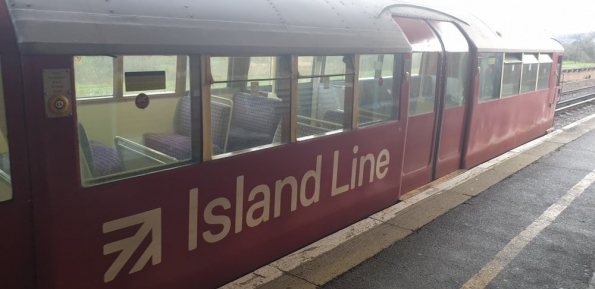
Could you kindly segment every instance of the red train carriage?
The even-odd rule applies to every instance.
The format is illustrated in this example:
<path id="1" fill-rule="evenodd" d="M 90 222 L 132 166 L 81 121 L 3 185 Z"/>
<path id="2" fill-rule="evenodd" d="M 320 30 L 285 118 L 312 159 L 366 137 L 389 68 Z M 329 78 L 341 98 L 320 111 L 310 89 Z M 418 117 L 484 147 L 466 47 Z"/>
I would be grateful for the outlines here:
<path id="1" fill-rule="evenodd" d="M 545 133 L 552 123 L 556 91 L 556 67 L 560 66 L 561 45 L 549 40 L 511 42 L 497 35 L 475 19 L 435 9 L 396 2 L 334 1 L 151 1 L 101 2 L 18 0 L 0 3 L 0 112 L 0 254 L 1 283 L 5 288 L 209 288 L 218 286 L 395 203 L 401 194 L 461 168 L 469 168 Z"/>

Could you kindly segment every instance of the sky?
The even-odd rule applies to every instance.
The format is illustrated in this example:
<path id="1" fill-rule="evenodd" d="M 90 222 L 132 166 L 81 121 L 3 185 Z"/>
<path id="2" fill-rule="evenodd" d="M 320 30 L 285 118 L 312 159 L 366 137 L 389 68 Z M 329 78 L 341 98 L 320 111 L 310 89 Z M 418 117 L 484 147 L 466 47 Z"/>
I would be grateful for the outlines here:
<path id="1" fill-rule="evenodd" d="M 454 8 L 458 10 L 468 11 L 478 17 L 495 30 L 508 34 L 516 34 L 529 32 L 542 33 L 550 36 L 562 34 L 569 34 L 591 32 L 595 32 L 595 0 L 471 0 L 419 0 L 415 2 L 427 3 L 438 6 Z"/>

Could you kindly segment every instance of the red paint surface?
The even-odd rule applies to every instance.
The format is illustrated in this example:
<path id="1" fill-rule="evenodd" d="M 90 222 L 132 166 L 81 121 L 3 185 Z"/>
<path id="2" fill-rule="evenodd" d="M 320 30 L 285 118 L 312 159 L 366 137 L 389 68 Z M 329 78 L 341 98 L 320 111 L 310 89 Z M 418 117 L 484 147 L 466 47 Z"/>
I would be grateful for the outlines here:
<path id="1" fill-rule="evenodd" d="M 51 285 L 62 288 L 164 288 L 213 287 L 229 281 L 371 214 L 396 202 L 399 194 L 400 163 L 398 123 L 270 149 L 235 157 L 187 167 L 82 190 L 72 191 L 52 200 L 49 205 L 53 221 L 48 225 L 52 231 L 45 239 L 51 244 L 47 248 L 53 257 L 48 265 L 52 268 Z M 315 168 L 317 154 L 322 156 L 320 201 L 308 207 L 302 207 L 299 203 L 296 211 L 290 212 L 288 194 L 283 200 L 280 218 L 272 218 L 273 199 L 271 202 L 271 220 L 251 229 L 244 223 L 242 232 L 238 234 L 232 232 L 220 242 L 209 244 L 202 239 L 201 233 L 208 230 L 219 231 L 221 227 L 204 223 L 201 213 L 210 201 L 223 197 L 231 200 L 232 208 L 226 211 L 220 210 L 221 214 L 229 215 L 233 222 L 235 215 L 236 178 L 243 175 L 245 179 L 244 214 L 252 203 L 247 199 L 251 189 L 260 184 L 274 188 L 275 181 L 293 175 L 299 180 L 307 171 Z M 102 245 L 133 235 L 136 229 L 102 234 L 102 223 L 157 208 L 162 208 L 163 232 L 163 250 L 162 263 L 155 266 L 148 265 L 139 273 L 127 274 L 134 262 L 130 262 L 113 282 L 103 285 L 103 276 L 118 254 L 102 256 Z M 354 145 L 360 146 L 358 155 L 369 153 L 377 154 L 384 148 L 390 150 L 391 158 L 387 177 L 368 184 L 366 179 L 363 186 L 336 196 L 331 196 L 333 152 L 339 150 L 341 171 L 337 180 L 340 185 L 349 183 L 352 152 Z M 199 188 L 199 238 L 198 249 L 188 252 L 188 222 L 189 190 Z M 58 194 L 59 186 L 51 186 L 48 191 L 54 195 Z"/>
<path id="2" fill-rule="evenodd" d="M 14 33 L 5 5 L 0 4 L 0 52 L 6 110 L 6 116 L 8 125 L 9 143 L 11 162 L 13 196 L 12 200 L 0 203 L 0 288 L 33 288 L 35 284 L 31 201 L 28 164 L 27 159 L 27 149 L 25 119 L 22 94 L 23 89 L 21 75 L 20 56 L 17 49 Z"/>
<path id="3" fill-rule="evenodd" d="M 196 164 L 84 189 L 79 188 L 77 142 L 75 126 L 76 120 L 72 117 L 48 120 L 43 117 L 43 102 L 28 96 L 27 106 L 34 116 L 29 134 L 37 150 L 32 150 L 31 161 L 39 165 L 32 170 L 33 196 L 35 200 L 36 232 L 37 279 L 40 288 L 208 288 L 221 285 L 346 226 L 396 202 L 399 192 L 406 120 L 271 148 L 201 164 Z M 288 192 L 282 202 L 281 217 L 273 218 L 274 198 L 271 199 L 270 220 L 251 229 L 244 223 L 242 232 L 235 234 L 232 230 L 226 238 L 213 244 L 203 241 L 202 233 L 209 230 L 217 233 L 222 226 L 205 224 L 202 215 L 205 208 L 213 199 L 226 198 L 232 203 L 232 208 L 225 211 L 219 207 L 216 213 L 230 216 L 233 224 L 235 217 L 236 178 L 243 175 L 245 179 L 244 202 L 244 215 L 255 201 L 248 201 L 250 190 L 261 183 L 271 187 L 273 197 L 275 181 L 294 175 L 299 182 L 306 172 L 315 169 L 317 155 L 322 155 L 320 201 L 304 208 L 299 203 L 296 211 L 290 212 Z M 139 273 L 127 274 L 151 240 L 146 238 L 139 249 L 112 282 L 104 283 L 103 276 L 119 254 L 103 255 L 103 245 L 135 235 L 138 226 L 103 234 L 102 227 L 104 223 L 159 208 L 162 212 L 162 262 L 156 265 L 149 263 Z M 334 151 L 340 151 L 338 185 L 350 184 L 353 148 L 358 145 L 357 157 L 371 153 L 377 156 L 384 148 L 390 152 L 390 164 L 385 178 L 368 183 L 368 165 L 364 185 L 336 196 L 331 196 Z M 27 86 L 26 95 L 38 95 L 41 91 L 41 70 L 51 68 L 69 68 L 73 59 L 67 56 L 49 57 L 25 57 Z M 189 191 L 194 188 L 199 190 L 198 249 L 188 251 Z"/>
<path id="4" fill-rule="evenodd" d="M 445 109 L 443 117 L 441 137 L 438 152 L 438 158 L 436 166 L 436 178 L 442 177 L 459 169 L 461 164 L 461 156 L 464 132 L 465 117 L 466 107 L 464 106 Z"/>
<path id="5" fill-rule="evenodd" d="M 477 104 L 473 111 L 470 127 L 468 149 L 466 155 L 465 168 L 472 167 L 499 155 L 513 148 L 545 134 L 549 121 L 550 108 L 548 103 L 549 93 L 548 89 L 502 99 Z"/>
<path id="6" fill-rule="evenodd" d="M 394 17 L 394 19 L 405 34 L 409 42 L 413 47 L 414 51 L 441 51 L 441 45 L 439 40 L 430 28 L 423 19 L 408 18 L 400 17 Z"/>
<path id="7" fill-rule="evenodd" d="M 435 123 L 435 112 L 417 116 L 409 117 L 403 169 L 403 175 L 402 192 L 405 193 L 431 181 L 431 177 L 433 148 L 434 131 Z"/>

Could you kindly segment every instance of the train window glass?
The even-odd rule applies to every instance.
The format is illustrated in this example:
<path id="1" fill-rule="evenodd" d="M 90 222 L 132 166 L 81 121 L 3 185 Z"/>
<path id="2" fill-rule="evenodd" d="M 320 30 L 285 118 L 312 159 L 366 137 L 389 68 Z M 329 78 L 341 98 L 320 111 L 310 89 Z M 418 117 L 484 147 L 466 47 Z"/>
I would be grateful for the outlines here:
<path id="1" fill-rule="evenodd" d="M 538 60 L 536 55 L 530 54 L 524 54 L 523 57 L 522 83 L 521 86 L 521 93 L 523 93 L 535 91 L 537 82 L 538 66 Z"/>
<path id="2" fill-rule="evenodd" d="M 499 99 L 500 95 L 501 78 L 502 74 L 503 57 L 503 53 L 483 53 L 480 62 L 480 79 L 479 102 L 483 102 L 492 100 Z"/>
<path id="3" fill-rule="evenodd" d="M 114 92 L 113 78 L 114 64 L 115 58 L 107 56 L 75 56 L 74 58 L 75 88 L 77 92 L 77 98 L 101 97 L 112 96 Z"/>
<path id="4" fill-rule="evenodd" d="M 176 56 L 142 55 L 144 56 L 124 56 L 123 60 L 124 82 L 124 95 L 136 95 L 140 92 L 151 94 L 169 92 L 174 92 L 176 83 Z"/>
<path id="5" fill-rule="evenodd" d="M 438 70 L 438 65 L 439 53 L 435 52 L 415 52 L 412 57 L 412 69 L 410 85 L 409 116 L 415 116 L 434 112 L 435 105 L 436 83 L 436 77 Z"/>
<path id="6" fill-rule="evenodd" d="M 0 64 L 0 132 L 1 132 L 0 139 L 0 202 L 7 201 L 12 199 L 11 173 L 10 166 L 8 140 L 7 126 L 6 123 L 4 88 L 3 86 L 2 69 Z"/>
<path id="7" fill-rule="evenodd" d="M 304 56 L 298 58 L 298 73 L 301 75 L 312 75 L 314 67 L 314 57 L 312 56 Z M 302 78 L 298 80 L 298 83 L 306 83 L 311 82 L 312 78 Z"/>
<path id="8" fill-rule="evenodd" d="M 87 186 L 174 166 L 192 158 L 191 130 L 193 125 L 201 125 L 191 123 L 191 97 L 188 91 L 175 92 L 175 87 L 187 87 L 176 81 L 185 81 L 186 77 L 176 77 L 176 70 L 187 70 L 187 61 L 176 61 L 176 56 L 143 56 L 124 56 L 123 89 L 126 94 L 134 94 L 119 101 L 88 102 L 82 101 L 77 104 L 78 133 L 79 139 L 79 156 L 82 184 Z M 167 92 L 167 96 L 157 97 L 153 94 Z M 75 77 L 75 83 L 81 80 Z M 177 63 L 182 65 L 177 69 Z"/>
<path id="9" fill-rule="evenodd" d="M 218 57 L 216 58 L 211 58 L 210 62 L 211 68 L 211 74 L 214 80 L 220 82 L 210 86 L 213 88 L 224 88 L 226 85 L 225 81 L 228 79 L 228 75 L 229 57 Z"/>
<path id="10" fill-rule="evenodd" d="M 353 95 L 353 83 L 354 79 L 353 66 L 353 62 L 350 57 L 336 56 L 317 56 L 313 58 L 299 56 L 298 62 L 307 62 L 312 59 L 312 71 L 301 71 L 299 78 L 308 80 L 298 84 L 297 99 L 298 111 L 297 122 L 297 139 L 309 136 L 323 135 L 329 132 L 334 131 L 347 130 L 351 128 L 351 121 L 352 107 L 346 105 L 346 98 Z"/>
<path id="11" fill-rule="evenodd" d="M 211 71 L 218 70 L 213 66 L 219 63 L 228 63 L 227 74 L 223 81 L 214 77 L 215 82 L 211 89 L 211 115 L 213 156 L 231 152 L 242 151 L 266 145 L 287 143 L 289 139 L 290 87 L 291 82 L 290 57 L 230 57 L 226 60 L 220 59 L 228 57 L 213 57 L 211 61 Z"/>
<path id="12" fill-rule="evenodd" d="M 448 53 L 447 58 L 447 81 L 445 90 L 446 96 L 445 107 L 447 108 L 464 106 L 465 102 L 465 98 L 468 87 L 468 79 L 467 75 L 468 67 L 468 57 L 469 53 L 465 52 L 459 52 L 455 53 Z"/>
<path id="13" fill-rule="evenodd" d="M 380 54 L 376 55 L 360 55 L 359 78 L 359 98 L 358 127 L 362 127 L 398 119 L 399 93 L 399 89 L 395 89 L 393 85 L 393 72 L 395 65 L 395 57 L 391 54 Z M 397 81 L 397 87 L 401 83 Z"/>
<path id="14" fill-rule="evenodd" d="M 538 80 L 537 89 L 539 90 L 548 89 L 549 86 L 552 67 L 553 61 L 550 55 L 546 54 L 540 54 L 539 57 L 539 67 Z"/>
<path id="15" fill-rule="evenodd" d="M 520 86 L 522 67 L 522 61 L 521 54 L 505 54 L 504 64 L 503 71 L 503 78 L 502 82 L 501 95 L 503 97 L 508 97 L 518 95 L 520 90 Z"/>

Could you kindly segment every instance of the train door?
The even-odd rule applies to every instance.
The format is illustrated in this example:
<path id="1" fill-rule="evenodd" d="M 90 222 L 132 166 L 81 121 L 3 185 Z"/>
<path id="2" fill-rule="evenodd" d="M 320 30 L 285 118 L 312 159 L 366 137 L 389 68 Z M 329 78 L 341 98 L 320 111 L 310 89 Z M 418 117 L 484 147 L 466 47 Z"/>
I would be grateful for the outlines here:
<path id="1" fill-rule="evenodd" d="M 439 100 L 436 96 L 440 78 L 441 46 L 440 41 L 424 20 L 396 17 L 395 20 L 404 32 L 413 48 L 411 70 L 408 116 L 408 123 L 403 167 L 402 192 L 405 193 L 430 181 L 432 177 L 432 169 L 437 109 Z"/>
<path id="2" fill-rule="evenodd" d="M 21 60 L 17 50 L 16 41 L 9 18 L 3 5 L 0 5 L 0 282 L 2 288 L 33 288 L 35 284 L 33 250 L 33 242 L 30 189 L 27 162 L 25 118 L 23 112 Z"/>
<path id="3" fill-rule="evenodd" d="M 408 122 L 407 136 L 403 169 L 402 193 L 409 191 L 460 168 L 466 110 L 465 102 L 467 89 L 468 53 L 469 48 L 466 40 L 453 23 L 434 21 L 430 23 L 422 19 L 416 19 L 395 17 L 395 20 L 404 32 L 413 47 Z"/>
<path id="4" fill-rule="evenodd" d="M 437 179 L 455 171 L 461 167 L 461 159 L 462 155 L 465 125 L 467 110 L 467 99 L 469 88 L 468 72 L 469 70 L 469 46 L 465 38 L 454 24 L 450 22 L 436 21 L 427 21 L 438 35 L 443 45 L 443 50 L 442 85 L 440 91 L 440 96 L 441 102 L 439 106 L 437 126 L 438 135 L 436 138 L 434 161 L 433 179 Z"/>
<path id="5" fill-rule="evenodd" d="M 556 59 L 556 66 L 555 71 L 549 71 L 550 75 L 554 72 L 555 78 L 552 90 L 551 87 L 551 83 L 549 91 L 550 95 L 550 110 L 549 117 L 550 121 L 546 124 L 549 127 L 553 126 L 553 116 L 554 118 L 556 104 L 559 98 L 561 91 L 562 64 L 562 55 L 559 55 L 553 59 L 549 58 L 549 55 L 545 54 L 540 54 L 540 63 L 544 62 L 546 65 L 540 65 L 545 67 L 540 68 L 540 73 L 539 78 L 542 74 L 547 74 L 549 68 L 551 69 L 551 64 L 547 64 L 553 62 L 554 59 Z"/>

